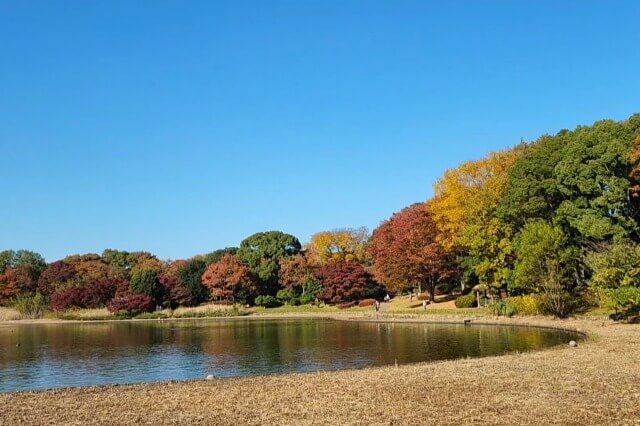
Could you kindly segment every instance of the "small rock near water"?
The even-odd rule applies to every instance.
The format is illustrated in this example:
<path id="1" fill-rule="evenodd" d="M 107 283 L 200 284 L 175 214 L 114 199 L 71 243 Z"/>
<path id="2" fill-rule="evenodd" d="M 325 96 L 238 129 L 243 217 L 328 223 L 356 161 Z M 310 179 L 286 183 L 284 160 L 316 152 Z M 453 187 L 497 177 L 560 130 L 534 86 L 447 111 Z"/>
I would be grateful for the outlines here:
<path id="1" fill-rule="evenodd" d="M 569 343 L 570 348 L 571 347 L 575 347 L 577 346 L 577 342 L 573 340 L 572 339 Z"/>
<path id="2" fill-rule="evenodd" d="M 210 374 L 206 376 L 206 380 L 213 380 L 214 378 L 214 376 Z"/>

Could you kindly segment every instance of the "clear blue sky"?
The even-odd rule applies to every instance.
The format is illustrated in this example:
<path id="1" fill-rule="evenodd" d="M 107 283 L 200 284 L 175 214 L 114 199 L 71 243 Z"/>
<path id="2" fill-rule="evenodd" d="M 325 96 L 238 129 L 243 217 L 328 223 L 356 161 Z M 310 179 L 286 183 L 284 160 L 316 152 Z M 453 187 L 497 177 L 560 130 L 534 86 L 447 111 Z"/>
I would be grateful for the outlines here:
<path id="1" fill-rule="evenodd" d="M 363 225 L 371 228 L 400 208 L 430 196 L 432 182 L 447 168 L 492 150 L 601 118 L 622 119 L 640 110 L 640 1 L 325 1 L 54 1 L 3 0 L 0 11 L 0 248 L 29 249 L 42 253 L 50 262 L 71 253 L 100 252 L 105 248 L 151 251 L 162 258 L 181 258 L 235 244 L 256 231 L 276 229 L 291 233 L 305 242 L 314 231 Z"/>

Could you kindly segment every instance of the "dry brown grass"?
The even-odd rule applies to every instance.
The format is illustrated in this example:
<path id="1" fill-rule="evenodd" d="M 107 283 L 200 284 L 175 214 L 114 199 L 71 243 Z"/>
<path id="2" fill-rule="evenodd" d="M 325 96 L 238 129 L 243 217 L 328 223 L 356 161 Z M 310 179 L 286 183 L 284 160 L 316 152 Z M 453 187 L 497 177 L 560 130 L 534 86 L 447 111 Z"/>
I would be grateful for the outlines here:
<path id="1" fill-rule="evenodd" d="M 567 346 L 536 352 L 495 357 L 348 371 L 149 384 L 111 386 L 6 394 L 0 394 L 0 424 L 349 424 L 440 424 L 447 425 L 470 424 L 640 424 L 640 325 L 615 324 L 608 321 L 559 321 L 527 319 L 535 324 L 579 328 L 588 332 L 591 337 L 574 349 Z M 500 319 L 500 324 L 522 321 Z"/>
<path id="2" fill-rule="evenodd" d="M 227 310 L 233 307 L 229 305 L 224 305 L 209 303 L 203 304 L 198 306 L 192 307 L 179 307 L 173 310 L 173 315 L 183 315 L 187 313 L 203 313 L 216 311 L 223 310 Z"/>
<path id="3" fill-rule="evenodd" d="M 17 310 L 5 307 L 0 307 L 0 322 L 7 321 L 12 321 L 21 319 L 21 315 L 20 314 Z"/>

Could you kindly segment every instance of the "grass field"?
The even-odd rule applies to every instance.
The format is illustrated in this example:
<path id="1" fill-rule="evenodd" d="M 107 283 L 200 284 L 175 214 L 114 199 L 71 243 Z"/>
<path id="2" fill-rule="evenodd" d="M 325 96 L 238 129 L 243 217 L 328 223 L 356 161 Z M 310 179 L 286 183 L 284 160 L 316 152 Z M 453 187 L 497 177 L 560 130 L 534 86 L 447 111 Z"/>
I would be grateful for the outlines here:
<path id="1" fill-rule="evenodd" d="M 640 369 L 638 363 L 640 348 L 640 325 L 617 324 L 607 320 L 501 319 L 497 322 L 509 324 L 518 323 L 576 328 L 588 333 L 589 337 L 574 348 L 564 346 L 537 352 L 483 358 L 347 371 L 194 381 L 112 386 L 0 394 L 0 424 L 305 424 L 441 424 L 446 425 L 469 424 L 640 424 Z"/>

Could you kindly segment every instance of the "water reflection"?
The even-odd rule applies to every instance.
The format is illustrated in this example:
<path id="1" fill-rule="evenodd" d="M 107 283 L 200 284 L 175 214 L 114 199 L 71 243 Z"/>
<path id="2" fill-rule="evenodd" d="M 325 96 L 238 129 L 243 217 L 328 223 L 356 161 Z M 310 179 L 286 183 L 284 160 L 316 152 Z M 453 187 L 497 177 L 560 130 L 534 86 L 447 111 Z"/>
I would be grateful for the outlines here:
<path id="1" fill-rule="evenodd" d="M 544 329 L 453 324 L 363 323 L 323 320 L 214 320 L 64 324 L 11 325 L 0 327 L 0 391 L 9 391 L 55 387 L 113 383 L 127 383 L 174 379 L 201 378 L 209 374 L 225 377 L 300 371 L 330 370 L 458 358 L 495 355 L 512 351 L 523 351 L 564 343 L 576 338 L 574 334 Z"/>

